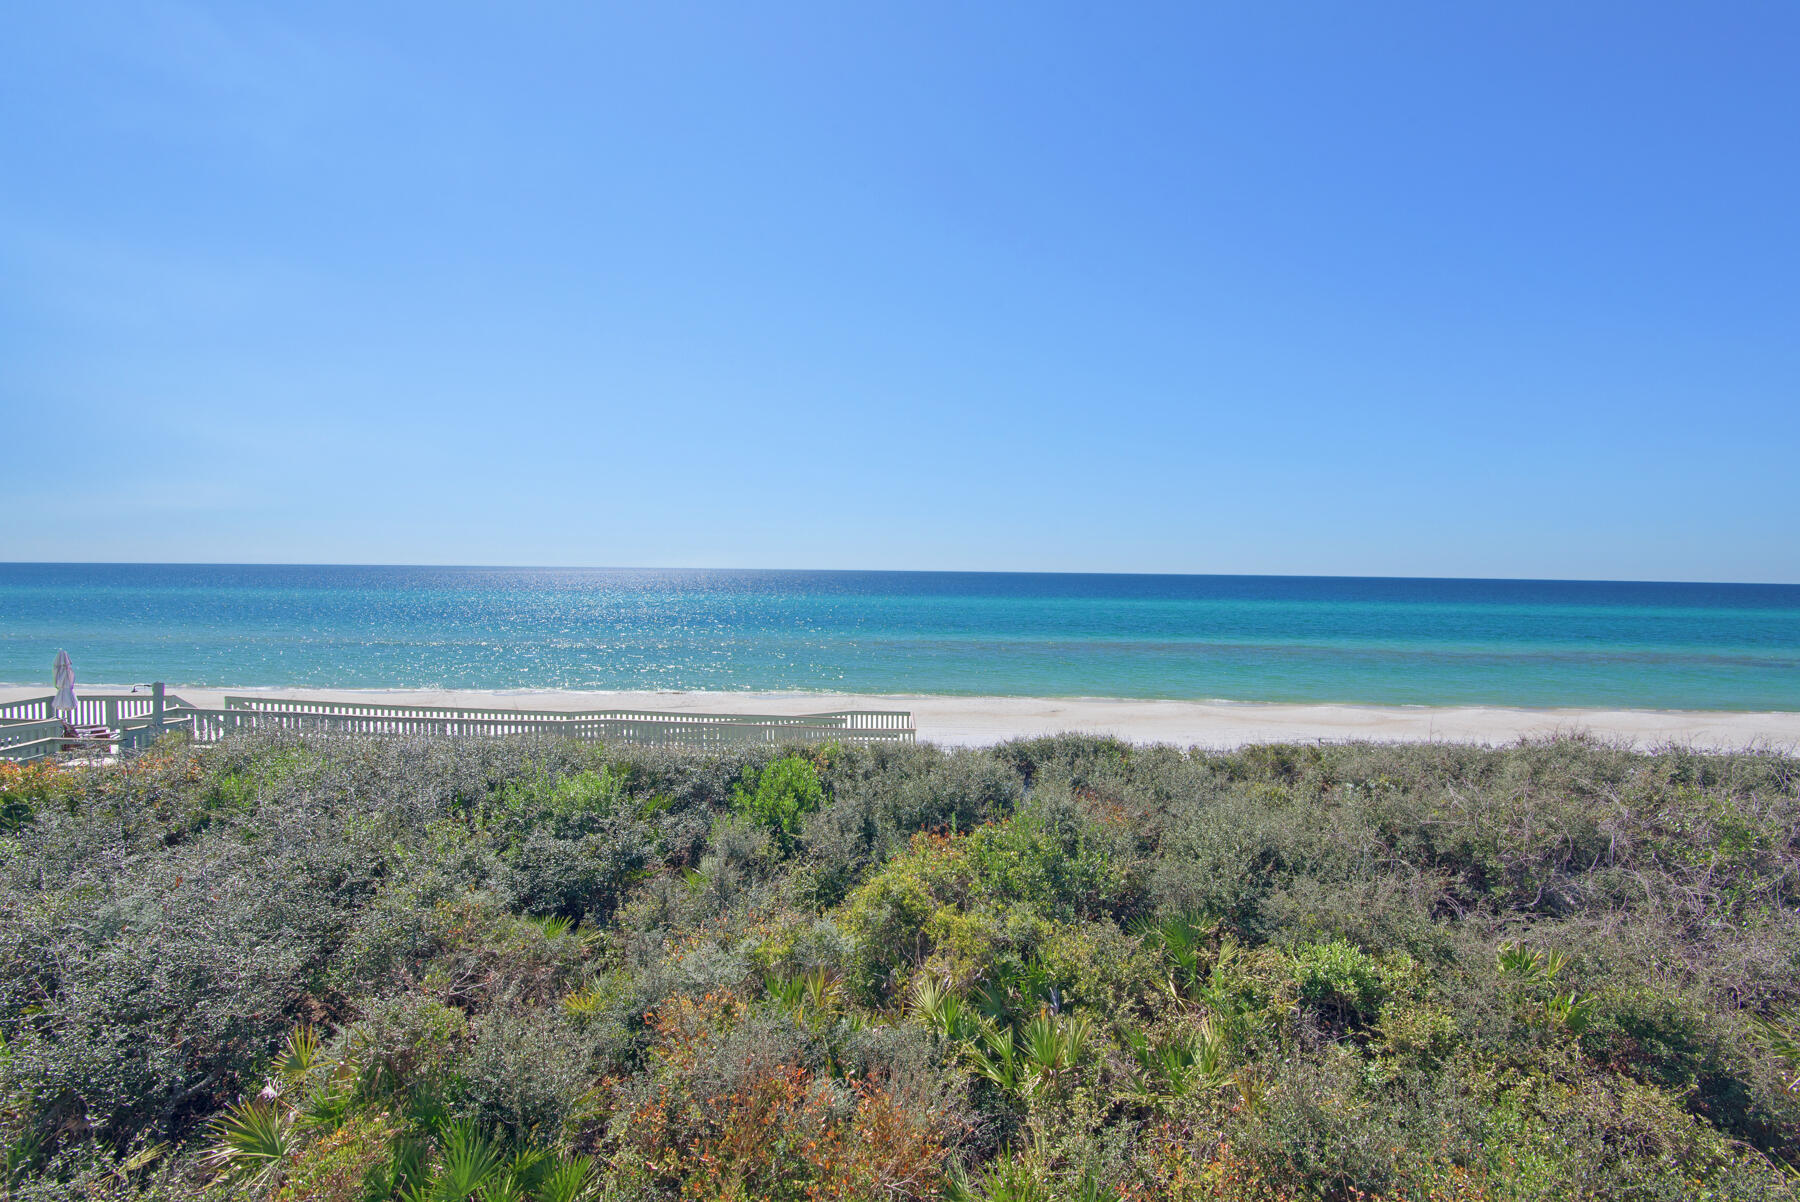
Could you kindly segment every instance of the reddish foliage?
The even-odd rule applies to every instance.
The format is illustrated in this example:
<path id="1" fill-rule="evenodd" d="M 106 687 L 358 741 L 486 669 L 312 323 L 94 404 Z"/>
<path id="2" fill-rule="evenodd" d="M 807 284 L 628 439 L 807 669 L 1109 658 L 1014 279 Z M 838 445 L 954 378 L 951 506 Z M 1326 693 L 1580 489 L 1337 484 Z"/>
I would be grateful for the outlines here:
<path id="1" fill-rule="evenodd" d="M 756 1198 L 798 1202 L 826 1199 L 934 1199 L 942 1196 L 947 1151 L 942 1134 L 942 1114 L 909 1112 L 877 1081 L 840 1082 L 800 1065 L 758 1067 L 721 1096 L 703 1096 L 692 1089 L 693 1070 L 715 1051 L 723 1030 L 743 1015 L 744 1003 L 735 997 L 708 995 L 704 1000 L 674 1000 L 648 1020 L 658 1039 L 652 1050 L 662 1088 L 625 1114 L 625 1137 L 664 1184 L 686 1199 Z"/>

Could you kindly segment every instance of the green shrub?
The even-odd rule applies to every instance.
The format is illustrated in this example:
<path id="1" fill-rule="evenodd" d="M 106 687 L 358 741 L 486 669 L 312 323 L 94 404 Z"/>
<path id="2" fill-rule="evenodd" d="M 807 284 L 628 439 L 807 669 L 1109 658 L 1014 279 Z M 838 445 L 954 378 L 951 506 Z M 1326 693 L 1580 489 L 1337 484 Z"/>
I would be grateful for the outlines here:
<path id="1" fill-rule="evenodd" d="M 336 1054 L 351 1066 L 364 1094 L 377 1097 L 400 1093 L 434 1093 L 442 1090 L 458 1063 L 470 1028 L 465 1013 L 433 998 L 411 993 L 365 1001 L 361 1018 L 345 1027 L 336 1038 Z"/>
<path id="2" fill-rule="evenodd" d="M 1354 1023 L 1366 1023 L 1376 1015 L 1387 993 L 1378 963 L 1361 950 L 1341 939 L 1325 943 L 1304 944 L 1293 951 L 1293 977 L 1299 1001 L 1338 1027 Z"/>
<path id="3" fill-rule="evenodd" d="M 744 778 L 732 791 L 732 807 L 735 812 L 767 829 L 784 850 L 791 850 L 799 838 L 803 818 L 824 805 L 825 795 L 817 767 L 812 762 L 797 755 L 789 755 L 776 760 L 755 772 L 747 770 Z"/>
<path id="4" fill-rule="evenodd" d="M 560 915 L 574 920 L 590 916 L 603 923 L 622 901 L 629 886 L 644 877 L 656 851 L 647 831 L 638 823 L 605 820 L 599 829 L 568 839 L 542 828 L 531 830 L 511 852 L 497 881 L 497 890 L 508 907 L 532 915 Z"/>
<path id="5" fill-rule="evenodd" d="M 479 1017 L 470 1026 L 472 1045 L 458 1067 L 458 1093 L 452 1108 L 486 1129 L 500 1130 L 517 1140 L 553 1143 L 595 1078 L 588 1040 L 559 1007 L 504 1008 Z"/>

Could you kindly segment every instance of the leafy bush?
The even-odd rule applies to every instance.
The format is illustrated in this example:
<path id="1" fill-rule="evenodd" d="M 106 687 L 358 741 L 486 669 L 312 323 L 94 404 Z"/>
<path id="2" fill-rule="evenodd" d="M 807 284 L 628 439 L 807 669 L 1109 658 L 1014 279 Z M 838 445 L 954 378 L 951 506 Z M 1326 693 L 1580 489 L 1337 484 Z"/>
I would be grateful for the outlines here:
<path id="1" fill-rule="evenodd" d="M 1339 1027 L 1355 1022 L 1367 1022 L 1375 1016 L 1385 996 L 1382 974 L 1373 958 L 1342 939 L 1324 943 L 1306 943 L 1293 951 L 1294 979 L 1299 1001 Z"/>
<path id="2" fill-rule="evenodd" d="M 633 824 L 608 822 L 605 829 L 565 839 L 546 829 L 534 829 L 511 851 L 497 887 L 507 906 L 528 914 L 557 915 L 578 919 L 590 916 L 603 923 L 621 901 L 629 885 L 642 878 L 655 850 L 643 831 Z"/>
<path id="3" fill-rule="evenodd" d="M 456 1108 L 484 1128 L 502 1130 L 515 1139 L 553 1143 L 593 1083 L 592 1062 L 587 1041 L 565 1016 L 561 1007 L 502 1009 L 480 1016 L 471 1025 L 472 1046 L 460 1066 Z"/>
<path id="4" fill-rule="evenodd" d="M 791 849 L 800 835 L 802 819 L 824 805 L 825 795 L 817 767 L 810 761 L 794 754 L 776 760 L 757 771 L 746 771 L 744 780 L 733 789 L 732 807 L 735 812 L 770 831 L 784 850 Z"/>

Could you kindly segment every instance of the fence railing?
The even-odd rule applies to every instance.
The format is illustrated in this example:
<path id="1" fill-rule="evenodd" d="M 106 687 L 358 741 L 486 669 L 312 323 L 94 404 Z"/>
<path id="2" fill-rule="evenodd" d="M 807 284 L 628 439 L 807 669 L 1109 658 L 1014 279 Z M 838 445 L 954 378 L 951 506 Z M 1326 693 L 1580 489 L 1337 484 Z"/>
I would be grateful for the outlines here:
<path id="1" fill-rule="evenodd" d="M 0 703 L 0 722 L 14 722 L 34 720 L 45 720 L 52 716 L 51 705 L 54 700 L 54 694 L 49 694 L 42 697 L 23 699 L 11 702 Z"/>
<path id="2" fill-rule="evenodd" d="M 63 750 L 64 725 L 60 719 L 10 721 L 0 724 L 0 760 L 27 762 L 59 753 Z"/>
<path id="3" fill-rule="evenodd" d="M 78 726 L 103 726 L 114 730 L 126 719 L 150 716 L 154 712 L 155 698 L 149 694 L 78 694 L 71 724 Z M 27 720 L 46 720 L 57 716 L 53 708 L 54 694 L 0 704 L 0 723 Z M 165 700 L 169 705 L 180 704 L 179 699 L 170 694 Z"/>
<path id="4" fill-rule="evenodd" d="M 152 698 L 132 693 L 79 698 L 74 725 L 106 729 L 99 739 L 66 739 L 61 719 L 50 711 L 53 696 L 0 704 L 0 759 L 31 760 L 77 748 L 123 754 L 147 747 L 166 730 L 181 729 L 202 744 L 242 732 L 276 730 L 342 735 L 469 737 L 545 736 L 666 747 L 719 747 L 750 744 L 817 743 L 835 740 L 867 742 L 913 742 L 916 736 L 910 713 L 899 711 L 838 711 L 799 715 L 699 713 L 629 710 L 563 711 L 393 705 L 286 698 L 227 696 L 221 707 L 200 707 L 168 694 L 159 723 Z"/>
<path id="5" fill-rule="evenodd" d="M 900 711 L 835 711 L 794 715 L 768 714 L 737 714 L 617 709 L 589 710 L 525 710 L 500 707 L 467 707 L 404 705 L 228 695 L 223 698 L 223 709 L 272 713 L 328 714 L 371 719 L 422 717 L 453 719 L 486 719 L 498 721 L 539 720 L 562 721 L 585 719 L 669 723 L 831 726 L 847 731 L 913 730 L 911 713 Z"/>
<path id="6" fill-rule="evenodd" d="M 548 736 L 665 747 L 712 747 L 747 744 L 814 743 L 835 740 L 910 742 L 915 737 L 912 728 L 853 730 L 841 725 L 804 722 L 785 715 L 773 722 L 744 721 L 742 715 L 726 715 L 727 720 L 709 722 L 687 713 L 672 721 L 653 713 L 629 717 L 554 716 L 494 717 L 453 714 L 349 714 L 301 710 L 183 708 L 171 710 L 171 719 L 187 724 L 191 719 L 194 740 L 205 744 L 236 733 L 276 730 L 345 735 L 464 737 Z"/>

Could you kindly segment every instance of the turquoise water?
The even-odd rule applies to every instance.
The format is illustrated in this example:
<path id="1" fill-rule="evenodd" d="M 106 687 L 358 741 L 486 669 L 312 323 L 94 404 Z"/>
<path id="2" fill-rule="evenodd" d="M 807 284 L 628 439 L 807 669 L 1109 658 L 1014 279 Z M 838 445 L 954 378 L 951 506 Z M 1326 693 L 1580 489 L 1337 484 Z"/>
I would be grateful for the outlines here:
<path id="1" fill-rule="evenodd" d="M 83 681 L 368 688 L 777 690 L 1173 698 L 1259 701 L 1800 710 L 1800 586 L 1267 577 L 372 567 L 0 564 L 0 682 L 48 684 L 54 652 L 67 647 Z"/>

